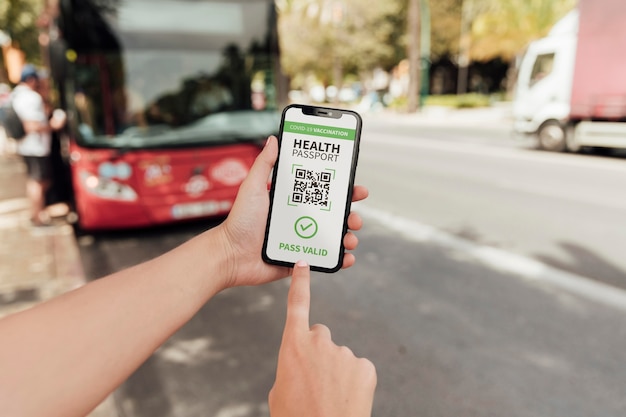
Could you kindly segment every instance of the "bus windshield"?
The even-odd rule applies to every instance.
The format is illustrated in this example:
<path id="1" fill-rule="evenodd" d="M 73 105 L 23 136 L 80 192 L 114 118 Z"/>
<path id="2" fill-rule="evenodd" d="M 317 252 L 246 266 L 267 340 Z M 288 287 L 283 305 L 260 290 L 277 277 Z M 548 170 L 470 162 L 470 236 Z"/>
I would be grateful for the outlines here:
<path id="1" fill-rule="evenodd" d="M 276 69 L 278 65 L 278 52 L 274 3 L 266 0 L 200 1 L 152 0 L 62 0 L 59 27 L 67 49 L 66 56 L 70 62 L 65 90 L 68 94 L 67 101 L 76 115 L 73 125 L 77 139 L 83 146 L 124 148 L 173 147 L 252 140 L 258 140 L 276 132 L 279 122 L 276 99 Z"/>

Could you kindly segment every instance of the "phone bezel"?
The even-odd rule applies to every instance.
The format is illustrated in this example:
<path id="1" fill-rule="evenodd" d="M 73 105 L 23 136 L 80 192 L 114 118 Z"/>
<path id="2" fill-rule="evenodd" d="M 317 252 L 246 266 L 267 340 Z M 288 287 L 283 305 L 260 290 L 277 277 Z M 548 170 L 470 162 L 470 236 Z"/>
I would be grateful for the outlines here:
<path id="1" fill-rule="evenodd" d="M 352 197 L 360 147 L 360 142 L 362 127 L 362 117 L 356 112 L 351 110 L 300 104 L 292 104 L 285 107 L 282 113 L 278 139 L 279 152 L 272 175 L 270 191 L 270 201 L 265 231 L 262 253 L 262 258 L 264 262 L 274 265 L 291 267 L 295 266 L 293 262 L 283 261 L 270 258 L 267 253 L 267 246 L 274 202 L 274 197 L 277 173 L 280 162 L 280 150 L 282 145 L 284 125 L 286 120 L 286 115 L 288 110 L 294 108 L 301 109 L 304 114 L 322 118 L 341 118 L 345 113 L 354 116 L 356 120 L 356 131 L 351 163 L 346 204 L 343 215 L 343 224 L 338 258 L 335 267 L 329 268 L 310 264 L 311 270 L 326 273 L 333 273 L 339 271 L 342 266 L 345 253 L 344 238 L 348 230 L 348 218 L 351 209 Z"/>

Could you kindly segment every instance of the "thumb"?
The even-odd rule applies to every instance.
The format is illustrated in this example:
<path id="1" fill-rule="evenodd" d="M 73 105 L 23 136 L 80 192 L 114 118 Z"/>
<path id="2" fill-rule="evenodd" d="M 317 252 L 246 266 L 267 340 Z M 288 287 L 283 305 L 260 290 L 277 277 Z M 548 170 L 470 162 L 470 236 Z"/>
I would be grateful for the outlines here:
<path id="1" fill-rule="evenodd" d="M 274 136 L 270 136 L 267 140 L 265 145 L 261 153 L 257 157 L 249 172 L 248 178 L 253 187 L 258 187 L 266 189 L 269 176 L 271 171 L 275 164 L 278 154 L 278 147 L 277 138 Z"/>
<path id="2" fill-rule="evenodd" d="M 310 269 L 308 264 L 304 261 L 299 261 L 294 265 L 291 286 L 288 294 L 287 313 L 285 328 L 285 334 L 289 331 L 309 331 L 310 295 Z"/>

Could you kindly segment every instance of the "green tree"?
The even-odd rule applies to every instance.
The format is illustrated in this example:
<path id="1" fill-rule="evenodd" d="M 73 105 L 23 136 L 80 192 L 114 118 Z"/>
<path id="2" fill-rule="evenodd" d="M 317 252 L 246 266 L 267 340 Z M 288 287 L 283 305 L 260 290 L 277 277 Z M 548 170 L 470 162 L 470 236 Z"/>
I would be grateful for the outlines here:
<path id="1" fill-rule="evenodd" d="M 31 62 L 40 62 L 41 57 L 38 40 L 38 29 L 36 23 L 44 5 L 42 0 L 2 0 L 0 3 L 0 27 L 12 40 L 14 46 L 17 46 L 24 51 L 27 60 Z"/>
<path id="2" fill-rule="evenodd" d="M 409 0 L 383 0 L 375 2 L 366 2 L 362 0 L 277 0 L 280 13 L 280 24 L 283 67 L 298 85 L 304 85 L 305 74 L 313 74 L 326 85 L 333 84 L 340 85 L 346 74 L 352 74 L 365 80 L 374 68 L 380 67 L 389 70 L 408 57 L 409 41 L 420 35 L 412 29 L 416 24 L 408 22 Z M 460 71 L 459 81 L 466 80 L 468 68 L 471 62 L 499 59 L 512 63 L 514 57 L 520 54 L 529 42 L 545 35 L 556 21 L 576 5 L 577 0 L 429 0 L 431 20 L 431 62 L 448 56 L 459 65 Z"/>
<path id="3" fill-rule="evenodd" d="M 281 46 L 283 51 L 283 66 L 286 72 L 299 83 L 303 74 L 314 74 L 326 84 L 333 84 L 340 86 L 346 74 L 363 76 L 379 66 L 388 69 L 398 62 L 399 39 L 402 34 L 398 25 L 398 21 L 402 4 L 400 0 L 390 0 L 379 2 L 364 2 L 360 0 L 280 0 L 278 4 L 280 13 Z"/>
<path id="4" fill-rule="evenodd" d="M 432 61 L 446 57 L 458 56 L 461 25 L 461 16 L 462 0 L 430 0 L 431 26 L 431 59 Z"/>
<path id="5" fill-rule="evenodd" d="M 569 11 L 575 7 L 577 0 L 465 0 L 466 1 L 481 1 L 484 9 L 473 21 L 471 27 L 471 42 L 470 55 L 473 60 L 484 61 L 500 57 L 506 60 L 510 61 L 524 49 L 530 41 L 537 39 L 546 35 L 554 24 Z"/>
<path id="6" fill-rule="evenodd" d="M 509 62 L 509 73 L 507 77 L 507 91 L 512 92 L 516 76 L 515 57 L 520 55 L 529 43 L 546 35 L 557 21 L 576 6 L 578 0 L 463 0 L 467 1 L 479 1 L 482 8 L 472 21 L 471 28 L 471 44 L 468 52 L 472 61 L 486 61 L 499 58 L 505 62 Z"/>

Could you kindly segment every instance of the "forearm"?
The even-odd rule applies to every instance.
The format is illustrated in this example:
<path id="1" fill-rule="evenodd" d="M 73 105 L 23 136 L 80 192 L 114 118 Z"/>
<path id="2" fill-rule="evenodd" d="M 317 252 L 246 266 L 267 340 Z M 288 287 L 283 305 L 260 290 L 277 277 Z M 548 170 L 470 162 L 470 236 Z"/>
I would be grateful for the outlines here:
<path id="1" fill-rule="evenodd" d="M 186 243 L 182 246 L 156 259 L 91 283 L 75 291 L 21 313 L 0 321 L 0 403 L 7 416 L 77 416 L 85 414 L 102 400 L 136 369 L 159 346 L 195 314 L 210 298 L 224 287 L 228 272 L 227 258 L 217 228 Z"/>
<path id="2" fill-rule="evenodd" d="M 52 131 L 48 122 L 32 121 L 23 121 L 24 130 L 27 134 L 36 133 L 46 133 Z"/>

